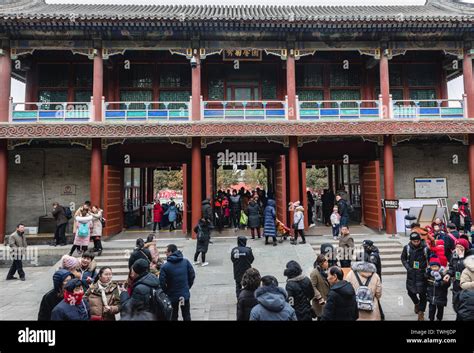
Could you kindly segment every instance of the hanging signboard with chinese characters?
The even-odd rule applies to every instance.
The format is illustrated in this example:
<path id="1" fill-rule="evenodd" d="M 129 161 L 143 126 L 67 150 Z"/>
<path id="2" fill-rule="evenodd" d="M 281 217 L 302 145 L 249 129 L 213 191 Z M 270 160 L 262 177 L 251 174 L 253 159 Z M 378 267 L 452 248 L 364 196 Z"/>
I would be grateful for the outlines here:
<path id="1" fill-rule="evenodd" d="M 232 61 L 236 60 L 243 61 L 261 61 L 262 59 L 262 51 L 257 49 L 227 49 L 223 51 L 223 60 L 226 61 Z"/>

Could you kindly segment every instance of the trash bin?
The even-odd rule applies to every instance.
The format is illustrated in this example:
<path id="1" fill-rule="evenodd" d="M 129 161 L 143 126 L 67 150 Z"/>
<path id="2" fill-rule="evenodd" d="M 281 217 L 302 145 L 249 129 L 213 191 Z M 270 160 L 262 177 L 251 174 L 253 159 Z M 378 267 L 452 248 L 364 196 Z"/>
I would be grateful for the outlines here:
<path id="1" fill-rule="evenodd" d="M 54 233 L 56 228 L 56 220 L 51 216 L 43 216 L 39 217 L 39 228 L 38 233 Z"/>

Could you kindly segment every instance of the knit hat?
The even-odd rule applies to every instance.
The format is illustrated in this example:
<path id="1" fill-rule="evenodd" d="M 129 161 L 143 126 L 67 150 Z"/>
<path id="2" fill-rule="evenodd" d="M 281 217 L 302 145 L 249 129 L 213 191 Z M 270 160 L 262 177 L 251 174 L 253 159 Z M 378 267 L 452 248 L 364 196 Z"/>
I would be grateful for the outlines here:
<path id="1" fill-rule="evenodd" d="M 132 267 L 133 271 L 137 274 L 140 275 L 148 271 L 149 269 L 149 262 L 144 259 L 139 259 L 135 261 Z"/>
<path id="2" fill-rule="evenodd" d="M 371 240 L 364 240 L 362 244 L 364 248 L 365 247 L 372 247 L 373 245 L 373 241 Z"/>
<path id="3" fill-rule="evenodd" d="M 71 270 L 75 269 L 79 267 L 79 260 L 73 256 L 65 255 L 62 257 L 62 269 Z"/>
<path id="4" fill-rule="evenodd" d="M 461 238 L 456 240 L 456 245 L 462 245 L 460 246 L 464 247 L 465 251 L 469 250 L 469 244 L 468 240 L 464 239 L 465 238 Z"/>
<path id="5" fill-rule="evenodd" d="M 438 257 L 431 257 L 429 261 L 429 266 L 434 266 L 432 265 L 440 266 L 441 266 L 441 265 L 440 261 Z"/>
<path id="6" fill-rule="evenodd" d="M 455 204 L 452 206 L 452 210 L 458 210 L 459 208 L 458 204 Z"/>
<path id="7" fill-rule="evenodd" d="M 419 234 L 415 232 L 414 232 L 410 234 L 410 241 L 417 240 L 421 240 L 421 238 Z"/>
<path id="8" fill-rule="evenodd" d="M 289 278 L 293 278 L 300 275 L 302 272 L 301 266 L 296 262 L 296 261 L 292 260 L 287 263 L 286 268 L 284 271 L 284 276 L 288 277 Z"/>
<path id="9" fill-rule="evenodd" d="M 53 281 L 54 289 L 56 292 L 60 292 L 61 288 L 63 282 L 66 277 L 71 276 L 73 277 L 73 274 L 69 271 L 65 269 L 58 269 L 53 275 Z"/>
<path id="10" fill-rule="evenodd" d="M 83 286 L 81 280 L 74 278 L 67 283 L 64 288 L 65 290 L 72 293 L 73 292 L 75 288 Z"/>
<path id="11" fill-rule="evenodd" d="M 466 197 L 462 197 L 461 200 L 462 203 L 468 203 L 468 199 Z"/>

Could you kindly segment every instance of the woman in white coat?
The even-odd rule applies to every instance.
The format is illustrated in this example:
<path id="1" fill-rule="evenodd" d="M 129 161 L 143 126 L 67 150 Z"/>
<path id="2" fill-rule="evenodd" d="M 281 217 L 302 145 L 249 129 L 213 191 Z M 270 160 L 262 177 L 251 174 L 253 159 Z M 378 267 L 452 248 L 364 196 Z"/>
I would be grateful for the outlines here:
<path id="1" fill-rule="evenodd" d="M 294 245 L 298 244 L 297 243 L 298 235 L 301 235 L 302 240 L 299 244 L 305 244 L 306 242 L 304 232 L 304 209 L 302 206 L 298 206 L 295 208 L 293 225 L 294 233 L 294 239 L 292 243 Z"/>
<path id="2" fill-rule="evenodd" d="M 71 257 L 76 249 L 80 249 L 78 254 L 81 254 L 88 249 L 88 245 L 90 241 L 91 232 L 92 228 L 92 223 L 93 217 L 89 214 L 87 210 L 83 209 L 80 216 L 75 216 L 75 230 L 76 228 L 74 242 L 69 254 Z"/>

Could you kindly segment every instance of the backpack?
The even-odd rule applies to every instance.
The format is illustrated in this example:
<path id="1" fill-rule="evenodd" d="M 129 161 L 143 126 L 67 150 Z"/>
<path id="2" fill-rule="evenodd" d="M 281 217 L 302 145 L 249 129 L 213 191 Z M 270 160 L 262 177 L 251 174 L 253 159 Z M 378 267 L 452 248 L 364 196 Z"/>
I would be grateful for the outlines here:
<path id="1" fill-rule="evenodd" d="M 368 286 L 373 275 L 368 278 L 365 284 L 362 284 L 361 280 L 357 272 L 354 273 L 359 284 L 359 288 L 356 291 L 356 296 L 357 306 L 359 310 L 364 311 L 368 311 L 370 312 L 374 310 L 374 297 L 372 292 Z"/>
<path id="2" fill-rule="evenodd" d="M 78 232 L 79 233 L 77 233 L 79 237 L 88 237 L 90 232 L 89 225 L 88 223 L 79 223 Z"/>
<path id="3" fill-rule="evenodd" d="M 153 288 L 152 291 L 150 301 L 151 299 L 150 305 L 152 313 L 155 315 L 157 320 L 162 321 L 171 321 L 172 315 L 173 310 L 171 302 L 169 298 L 165 292 L 159 287 L 157 288 Z"/>
<path id="4" fill-rule="evenodd" d="M 346 202 L 348 214 L 349 213 L 351 214 L 354 213 L 354 208 L 350 203 Z"/>
<path id="5" fill-rule="evenodd" d="M 64 209 L 64 213 L 66 218 L 69 220 L 72 218 L 72 212 L 70 208 L 71 207 L 63 207 Z"/>

